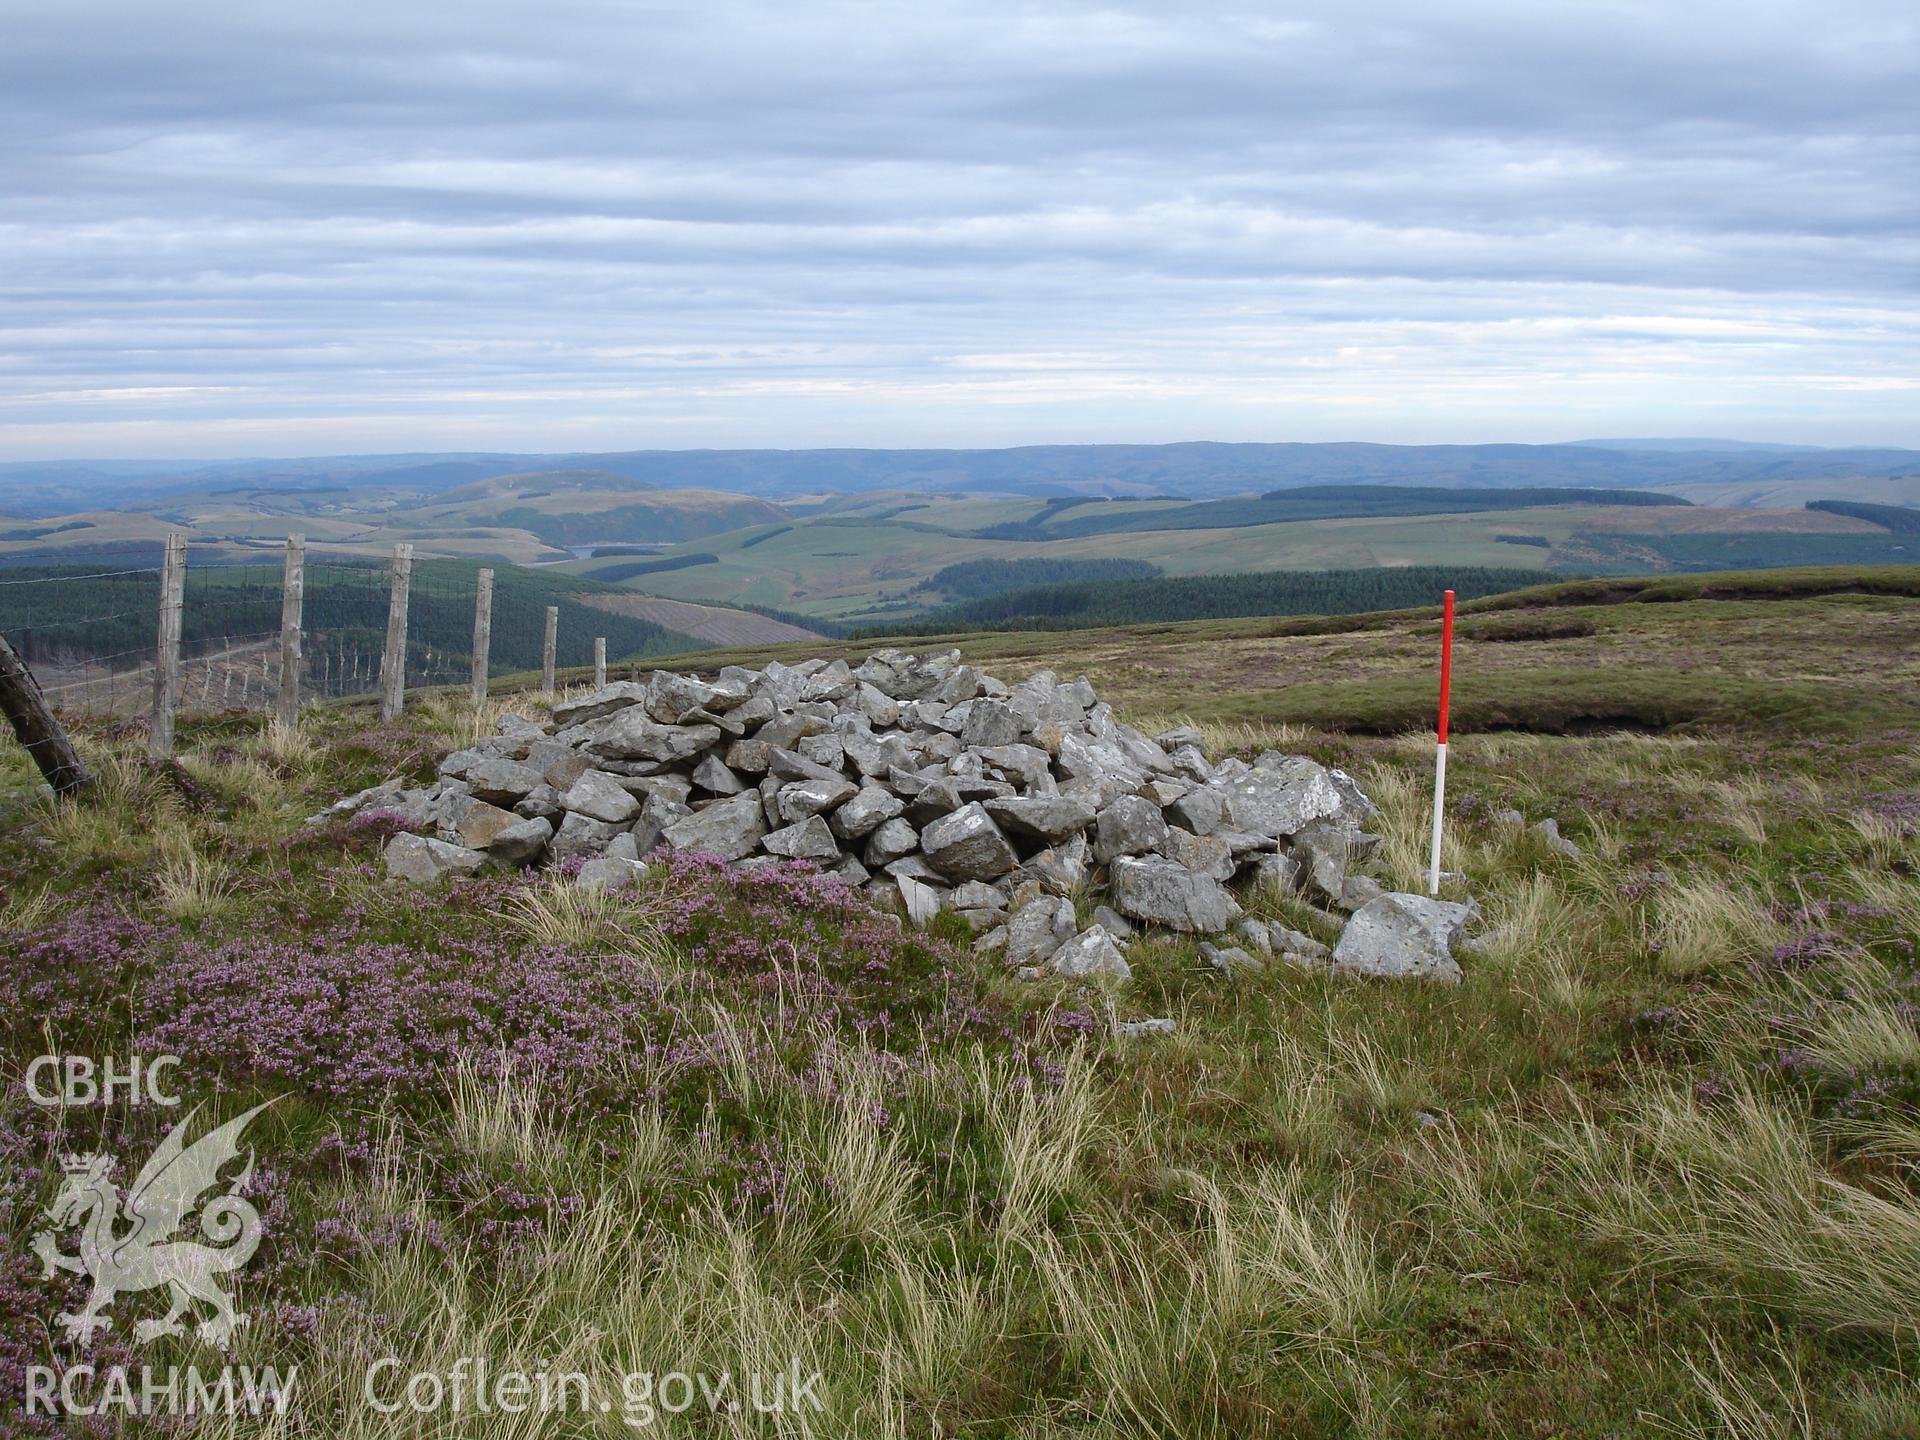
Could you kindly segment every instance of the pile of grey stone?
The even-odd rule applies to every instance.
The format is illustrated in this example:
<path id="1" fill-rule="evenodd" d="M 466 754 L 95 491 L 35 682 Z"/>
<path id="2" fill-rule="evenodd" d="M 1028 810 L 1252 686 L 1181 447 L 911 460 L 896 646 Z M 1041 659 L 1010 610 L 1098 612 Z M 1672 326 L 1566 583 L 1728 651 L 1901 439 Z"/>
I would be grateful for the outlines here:
<path id="1" fill-rule="evenodd" d="M 1202 954 L 1223 970 L 1257 968 L 1271 961 L 1457 980 L 1452 946 L 1473 916 L 1471 907 L 1391 893 L 1356 868 L 1375 850 L 1375 806 L 1347 773 L 1273 750 L 1252 761 L 1208 759 L 1201 734 L 1185 727 L 1150 737 L 1120 721 L 1084 677 L 1067 683 L 1045 670 L 1011 686 L 962 662 L 959 651 L 924 656 L 889 648 L 864 660 L 724 668 L 708 679 L 662 670 L 554 704 L 549 723 L 504 715 L 497 735 L 445 756 L 430 787 L 377 786 L 340 802 L 329 814 L 394 811 L 422 833 L 395 834 L 385 852 L 389 873 L 410 880 L 581 857 L 577 883 L 611 888 L 643 882 L 656 848 L 710 853 L 742 867 L 809 860 L 920 925 L 950 909 L 1023 976 L 1126 978 L 1125 944 L 1143 926 L 1209 937 Z M 1245 916 L 1234 887 L 1272 886 L 1302 895 L 1346 923 L 1338 946 Z M 1072 897 L 1105 894 L 1082 929 Z"/>

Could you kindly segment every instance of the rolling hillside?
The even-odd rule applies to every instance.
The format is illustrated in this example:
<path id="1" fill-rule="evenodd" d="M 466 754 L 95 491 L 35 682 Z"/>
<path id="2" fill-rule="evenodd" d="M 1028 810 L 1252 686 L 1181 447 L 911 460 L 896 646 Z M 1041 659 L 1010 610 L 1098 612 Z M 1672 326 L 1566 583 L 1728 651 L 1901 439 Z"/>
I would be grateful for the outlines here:
<path id="1" fill-rule="evenodd" d="M 1370 484 L 1489 487 L 1570 486 L 1665 489 L 1692 484 L 1758 493 L 1816 483 L 1898 480 L 1904 493 L 1863 496 L 1907 504 L 1920 497 L 1920 451 L 1889 449 L 1784 449 L 1731 442 L 1680 442 L 1668 440 L 1534 445 L 1504 444 L 1408 446 L 1358 443 L 1186 443 L 1155 445 L 1043 445 L 996 449 L 699 450 L 529 454 L 466 453 L 194 462 L 76 460 L 0 464 L 0 507 L 37 517 L 105 503 L 245 487 L 288 493 L 340 486 L 428 497 L 480 481 L 530 472 L 591 470 L 650 487 L 703 489 L 780 500 L 895 489 L 1023 495 L 1176 495 L 1207 498 L 1293 486 Z M 1794 503 L 1819 496 L 1774 493 L 1761 503 Z"/>
<path id="2" fill-rule="evenodd" d="M 1149 528 L 1158 517 L 1189 518 L 1197 511 L 1226 518 L 1238 502 L 1118 501 L 1084 503 L 889 496 L 770 526 L 702 538 L 670 552 L 628 583 L 636 590 L 706 603 L 750 602 L 862 625 L 910 618 L 940 602 L 931 578 L 943 569 L 972 562 L 1059 563 L 1118 559 L 1150 564 L 1169 576 L 1431 565 L 1471 568 L 1544 568 L 1565 573 L 1633 573 L 1815 563 L 1887 563 L 1920 558 L 1907 539 L 1856 516 L 1804 509 L 1730 510 L 1688 505 L 1537 505 L 1461 513 L 1366 515 L 1197 528 Z M 633 562 L 607 559 L 564 564 L 569 572 L 613 576 Z M 1085 523 L 1089 516 L 1122 522 L 1105 530 Z"/>

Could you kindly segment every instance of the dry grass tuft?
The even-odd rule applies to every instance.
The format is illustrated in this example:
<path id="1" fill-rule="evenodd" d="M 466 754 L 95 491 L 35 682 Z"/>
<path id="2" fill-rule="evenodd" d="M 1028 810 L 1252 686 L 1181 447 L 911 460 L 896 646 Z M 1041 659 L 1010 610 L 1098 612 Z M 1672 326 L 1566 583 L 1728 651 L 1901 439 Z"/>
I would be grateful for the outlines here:
<path id="1" fill-rule="evenodd" d="M 1647 1260 L 1690 1280 L 1709 1277 L 1791 1317 L 1819 1326 L 1911 1335 L 1920 1323 L 1920 1201 L 1839 1178 L 1826 1168 L 1803 1119 L 1744 1085 L 1715 1104 L 1649 1079 L 1640 1082 L 1623 1113 L 1606 1123 L 1590 1111 L 1548 1141 L 1556 1165 L 1594 1224 Z"/>
<path id="2" fill-rule="evenodd" d="M 1675 976 L 1692 976 L 1766 958 L 1789 937 L 1785 926 L 1775 919 L 1768 904 L 1755 891 L 1740 882 L 1695 875 L 1674 882 L 1662 892 L 1656 905 L 1652 937 L 1662 967 Z"/>

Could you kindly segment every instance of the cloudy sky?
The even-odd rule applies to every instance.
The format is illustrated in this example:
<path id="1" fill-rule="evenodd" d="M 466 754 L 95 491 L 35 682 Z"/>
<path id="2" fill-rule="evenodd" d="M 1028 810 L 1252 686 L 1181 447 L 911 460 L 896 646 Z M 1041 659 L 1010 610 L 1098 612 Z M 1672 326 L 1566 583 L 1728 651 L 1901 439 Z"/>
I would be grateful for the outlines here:
<path id="1" fill-rule="evenodd" d="M 14 0 L 0 45 L 0 456 L 224 456 L 403 450 L 1029 443 L 1195 439 L 1462 441 L 1703 434 L 1824 443 L 1920 444 L 1920 23 L 1911 0 L 1525 0 L 1311 4 L 704 3 L 302 0 Z"/>

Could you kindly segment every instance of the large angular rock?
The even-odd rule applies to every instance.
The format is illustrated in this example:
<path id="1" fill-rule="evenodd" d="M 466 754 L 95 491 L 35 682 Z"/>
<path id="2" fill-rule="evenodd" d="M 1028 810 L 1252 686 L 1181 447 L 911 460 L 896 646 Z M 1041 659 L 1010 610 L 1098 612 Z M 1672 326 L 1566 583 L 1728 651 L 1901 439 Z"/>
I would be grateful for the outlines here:
<path id="1" fill-rule="evenodd" d="M 615 837 L 623 832 L 621 827 L 611 823 L 598 821 L 577 812 L 566 812 L 563 817 L 550 842 L 549 849 L 554 859 L 563 859 L 576 855 L 592 857 L 603 853 Z"/>
<path id="2" fill-rule="evenodd" d="M 1160 808 L 1141 796 L 1131 795 L 1120 797 L 1098 814 L 1094 840 L 1094 856 L 1098 862 L 1107 863 L 1121 856 L 1142 854 L 1155 849 L 1167 836 L 1168 828 Z"/>
<path id="3" fill-rule="evenodd" d="M 923 928 L 931 922 L 940 909 L 940 893 L 929 885 L 906 875 L 899 875 L 893 880 L 910 923 L 916 928 Z"/>
<path id="4" fill-rule="evenodd" d="M 752 853 L 767 831 L 759 792 L 750 791 L 714 803 L 665 827 L 662 833 L 663 841 L 676 851 L 695 851 L 713 854 L 727 860 L 739 860 Z"/>
<path id="5" fill-rule="evenodd" d="M 1237 868 L 1229 842 L 1218 836 L 1196 836 L 1178 827 L 1167 827 L 1157 847 L 1158 852 L 1189 870 L 1223 882 L 1231 880 Z"/>
<path id="6" fill-rule="evenodd" d="M 543 768 L 542 783 L 560 792 L 567 790 L 581 775 L 597 768 L 593 758 L 567 747 L 542 747 L 543 755 L 550 748 L 559 749 L 559 755 L 548 760 Z"/>
<path id="7" fill-rule="evenodd" d="M 853 696 L 860 682 L 854 679 L 851 668 L 844 660 L 836 660 L 808 676 L 802 689 L 802 701 L 839 701 Z"/>
<path id="8" fill-rule="evenodd" d="M 854 729 L 841 734 L 842 748 L 849 763 L 864 777 L 875 779 L 886 776 L 891 768 L 908 766 L 913 754 L 902 736 L 895 734 L 880 737 Z"/>
<path id="9" fill-rule="evenodd" d="M 575 876 L 575 888 L 591 891 L 616 891 L 634 886 L 645 880 L 650 874 L 648 867 L 634 859 L 609 855 L 595 858 L 586 862 Z"/>
<path id="10" fill-rule="evenodd" d="M 961 744 L 968 749 L 1011 745 L 1019 741 L 1023 731 L 1021 720 L 1007 705 L 991 700 L 979 700 L 972 703 L 961 737 Z"/>
<path id="11" fill-rule="evenodd" d="M 978 909 L 1005 911 L 1009 901 L 1002 889 L 982 881 L 966 881 L 955 887 L 951 897 L 953 907 L 960 909 Z"/>
<path id="12" fill-rule="evenodd" d="M 505 863 L 518 865 L 530 863 L 539 858 L 550 842 L 554 832 L 553 824 L 545 818 L 520 819 L 516 815 L 514 823 L 496 832 L 485 847 L 491 856 Z"/>
<path id="13" fill-rule="evenodd" d="M 1296 964 L 1325 962 L 1331 957 L 1329 947 L 1306 933 L 1293 929 L 1275 920 L 1266 925 L 1271 950 Z"/>
<path id="14" fill-rule="evenodd" d="M 794 747 L 796 752 L 835 774 L 843 773 L 846 761 L 843 741 L 836 735 L 823 733 L 819 735 L 804 737 Z"/>
<path id="15" fill-rule="evenodd" d="M 835 777 L 826 779 L 809 779 L 786 785 L 779 790 L 776 799 L 776 807 L 781 820 L 790 825 L 836 808 L 856 795 L 856 787 L 848 781 Z"/>
<path id="16" fill-rule="evenodd" d="M 586 770 L 561 793 L 560 802 L 565 810 L 611 824 L 618 824 L 630 821 L 640 813 L 641 803 L 612 776 L 597 770 Z"/>
<path id="17" fill-rule="evenodd" d="M 889 792 L 875 785 L 865 785 L 830 815 L 828 822 L 834 834 L 844 840 L 856 840 L 869 834 L 886 822 L 900 815 L 904 809 L 904 802 Z"/>
<path id="18" fill-rule="evenodd" d="M 823 764 L 796 751 L 776 747 L 768 754 L 768 774 L 783 781 L 821 780 L 845 784 L 845 778 L 839 768 Z"/>
<path id="19" fill-rule="evenodd" d="M 1241 914 L 1240 907 L 1223 885 L 1207 876 L 1195 874 L 1175 862 L 1161 857 L 1122 857 L 1112 864 L 1111 902 L 1119 912 L 1131 918 L 1190 933 L 1214 933 L 1224 931 Z"/>
<path id="20" fill-rule="evenodd" d="M 1078 921 L 1071 901 L 1048 897 L 1033 900 L 1013 911 L 1007 922 L 1008 937 L 1006 959 L 1010 965 L 1033 964 L 1045 960 L 1076 934 Z"/>
<path id="21" fill-rule="evenodd" d="M 734 741 L 725 752 L 724 763 L 728 769 L 747 773 L 764 775 L 768 770 L 772 752 L 776 747 L 770 742 L 757 736 Z"/>
<path id="22" fill-rule="evenodd" d="M 454 845 L 429 837 L 401 832 L 390 837 L 384 852 L 385 869 L 390 877 L 417 883 L 430 883 L 445 875 L 472 875 L 486 863 L 486 856 L 478 851 Z"/>
<path id="23" fill-rule="evenodd" d="M 918 850 L 920 842 L 919 832 L 905 819 L 896 818 L 885 821 L 870 834 L 862 857 L 867 866 L 881 868 Z"/>
<path id="24" fill-rule="evenodd" d="M 1086 883 L 1088 846 L 1084 835 L 1075 835 L 1064 842 L 1041 851 L 1026 862 L 1018 873 L 1018 879 L 1034 881 L 1043 889 L 1056 895 L 1069 895 Z"/>
<path id="25" fill-rule="evenodd" d="M 1336 904 L 1342 893 L 1351 852 L 1350 832 L 1331 820 L 1314 820 L 1294 834 L 1287 853 L 1300 864 L 1303 889 L 1320 904 Z"/>
<path id="26" fill-rule="evenodd" d="M 694 814 L 693 810 L 687 805 L 660 794 L 648 796 L 643 805 L 640 817 L 627 834 L 634 846 L 634 858 L 648 854 L 663 843 L 666 828 Z"/>
<path id="27" fill-rule="evenodd" d="M 668 762 L 688 760 L 720 741 L 721 733 L 717 726 L 706 724 L 681 726 L 656 722 L 640 707 L 630 707 L 615 714 L 586 745 L 588 752 L 614 759 L 640 759 Z"/>
<path id="28" fill-rule="evenodd" d="M 1075 980 L 1104 979 L 1119 982 L 1130 979 L 1130 968 L 1113 937 L 1105 929 L 1094 928 L 1080 934 L 1063 944 L 1051 957 L 1052 969 L 1064 978 Z"/>
<path id="29" fill-rule="evenodd" d="M 483 757 L 468 767 L 464 778 L 472 794 L 481 800 L 509 807 L 525 797 L 542 782 L 542 773 L 528 765 L 500 757 Z"/>
<path id="30" fill-rule="evenodd" d="M 772 854 L 788 858 L 826 861 L 839 857 L 838 845 L 825 820 L 816 813 L 800 821 L 766 834 L 761 841 L 762 847 Z"/>
<path id="31" fill-rule="evenodd" d="M 380 808 L 392 797 L 398 794 L 403 788 L 402 782 L 396 778 L 366 788 L 333 803 L 317 816 L 310 819 L 309 823 L 315 823 L 330 817 L 348 816 L 364 810 Z"/>
<path id="32" fill-rule="evenodd" d="M 510 811 L 470 796 L 450 796 L 444 804 L 439 839 L 476 851 L 490 848 L 497 836 L 521 822 L 522 818 Z"/>
<path id="33" fill-rule="evenodd" d="M 1337 972 L 1372 976 L 1425 978 L 1458 984 L 1463 974 L 1451 951 L 1475 913 L 1469 905 L 1391 891 L 1366 902 L 1351 916 L 1334 949 L 1331 963 Z"/>
<path id="34" fill-rule="evenodd" d="M 645 703 L 648 696 L 648 686 L 643 683 L 623 681 L 613 683 L 579 699 L 560 701 L 553 706 L 551 714 L 557 730 L 601 719 L 624 708 Z"/>
<path id="35" fill-rule="evenodd" d="M 949 816 L 964 807 L 956 782 L 949 778 L 943 777 L 929 781 L 906 803 L 905 814 L 909 821 L 920 826 L 927 826 L 944 816 Z"/>
<path id="36" fill-rule="evenodd" d="M 1225 800 L 1220 790 L 1209 788 L 1200 788 L 1191 791 L 1171 803 L 1165 811 L 1168 818 L 1195 835 L 1210 835 L 1225 822 Z"/>
<path id="37" fill-rule="evenodd" d="M 549 784 L 542 782 L 522 800 L 513 806 L 515 813 L 528 818 L 545 818 L 557 824 L 564 813 L 564 808 L 559 802 L 559 792 Z"/>
<path id="38" fill-rule="evenodd" d="M 727 796 L 739 794 L 746 788 L 745 782 L 716 755 L 708 753 L 695 767 L 691 776 L 691 783 L 715 795 Z"/>
<path id="39" fill-rule="evenodd" d="M 1013 834 L 1025 836 L 1053 845 L 1085 830 L 1095 820 L 1095 808 L 1092 801 L 1083 796 L 1056 795 L 1045 797 L 1007 797 L 985 801 L 986 813 Z"/>
<path id="40" fill-rule="evenodd" d="M 717 697 L 714 689 L 693 677 L 665 671 L 655 671 L 649 680 L 646 693 L 647 712 L 656 721 L 670 724 L 677 723 L 691 711 L 705 709 Z"/>
<path id="41" fill-rule="evenodd" d="M 921 833 L 920 844 L 930 864 L 942 874 L 954 879 L 992 880 L 1007 873 L 1018 864 L 1018 853 L 979 802 L 974 802 L 932 823 Z"/>
<path id="42" fill-rule="evenodd" d="M 986 747 L 976 752 L 984 763 L 992 767 L 1027 791 L 1044 793 L 1051 788 L 1050 757 L 1044 749 L 1025 744 L 1011 744 L 1002 746 Z"/>
<path id="43" fill-rule="evenodd" d="M 1269 888 L 1284 894 L 1293 893 L 1299 886 L 1302 870 L 1299 862 L 1289 856 L 1272 853 L 1263 853 L 1255 856 L 1247 866 L 1247 883 L 1254 888 Z"/>
<path id="44" fill-rule="evenodd" d="M 1269 754 L 1272 762 L 1211 782 L 1225 803 L 1227 822 L 1235 828 L 1270 836 L 1293 836 L 1317 819 L 1340 819 L 1357 829 L 1362 822 L 1355 806 L 1327 768 L 1305 757 Z"/>
<path id="45" fill-rule="evenodd" d="M 1208 942 L 1201 942 L 1198 948 L 1201 960 L 1227 976 L 1242 971 L 1260 971 L 1265 968 L 1264 962 L 1244 948 L 1236 946 L 1217 946 Z"/>

